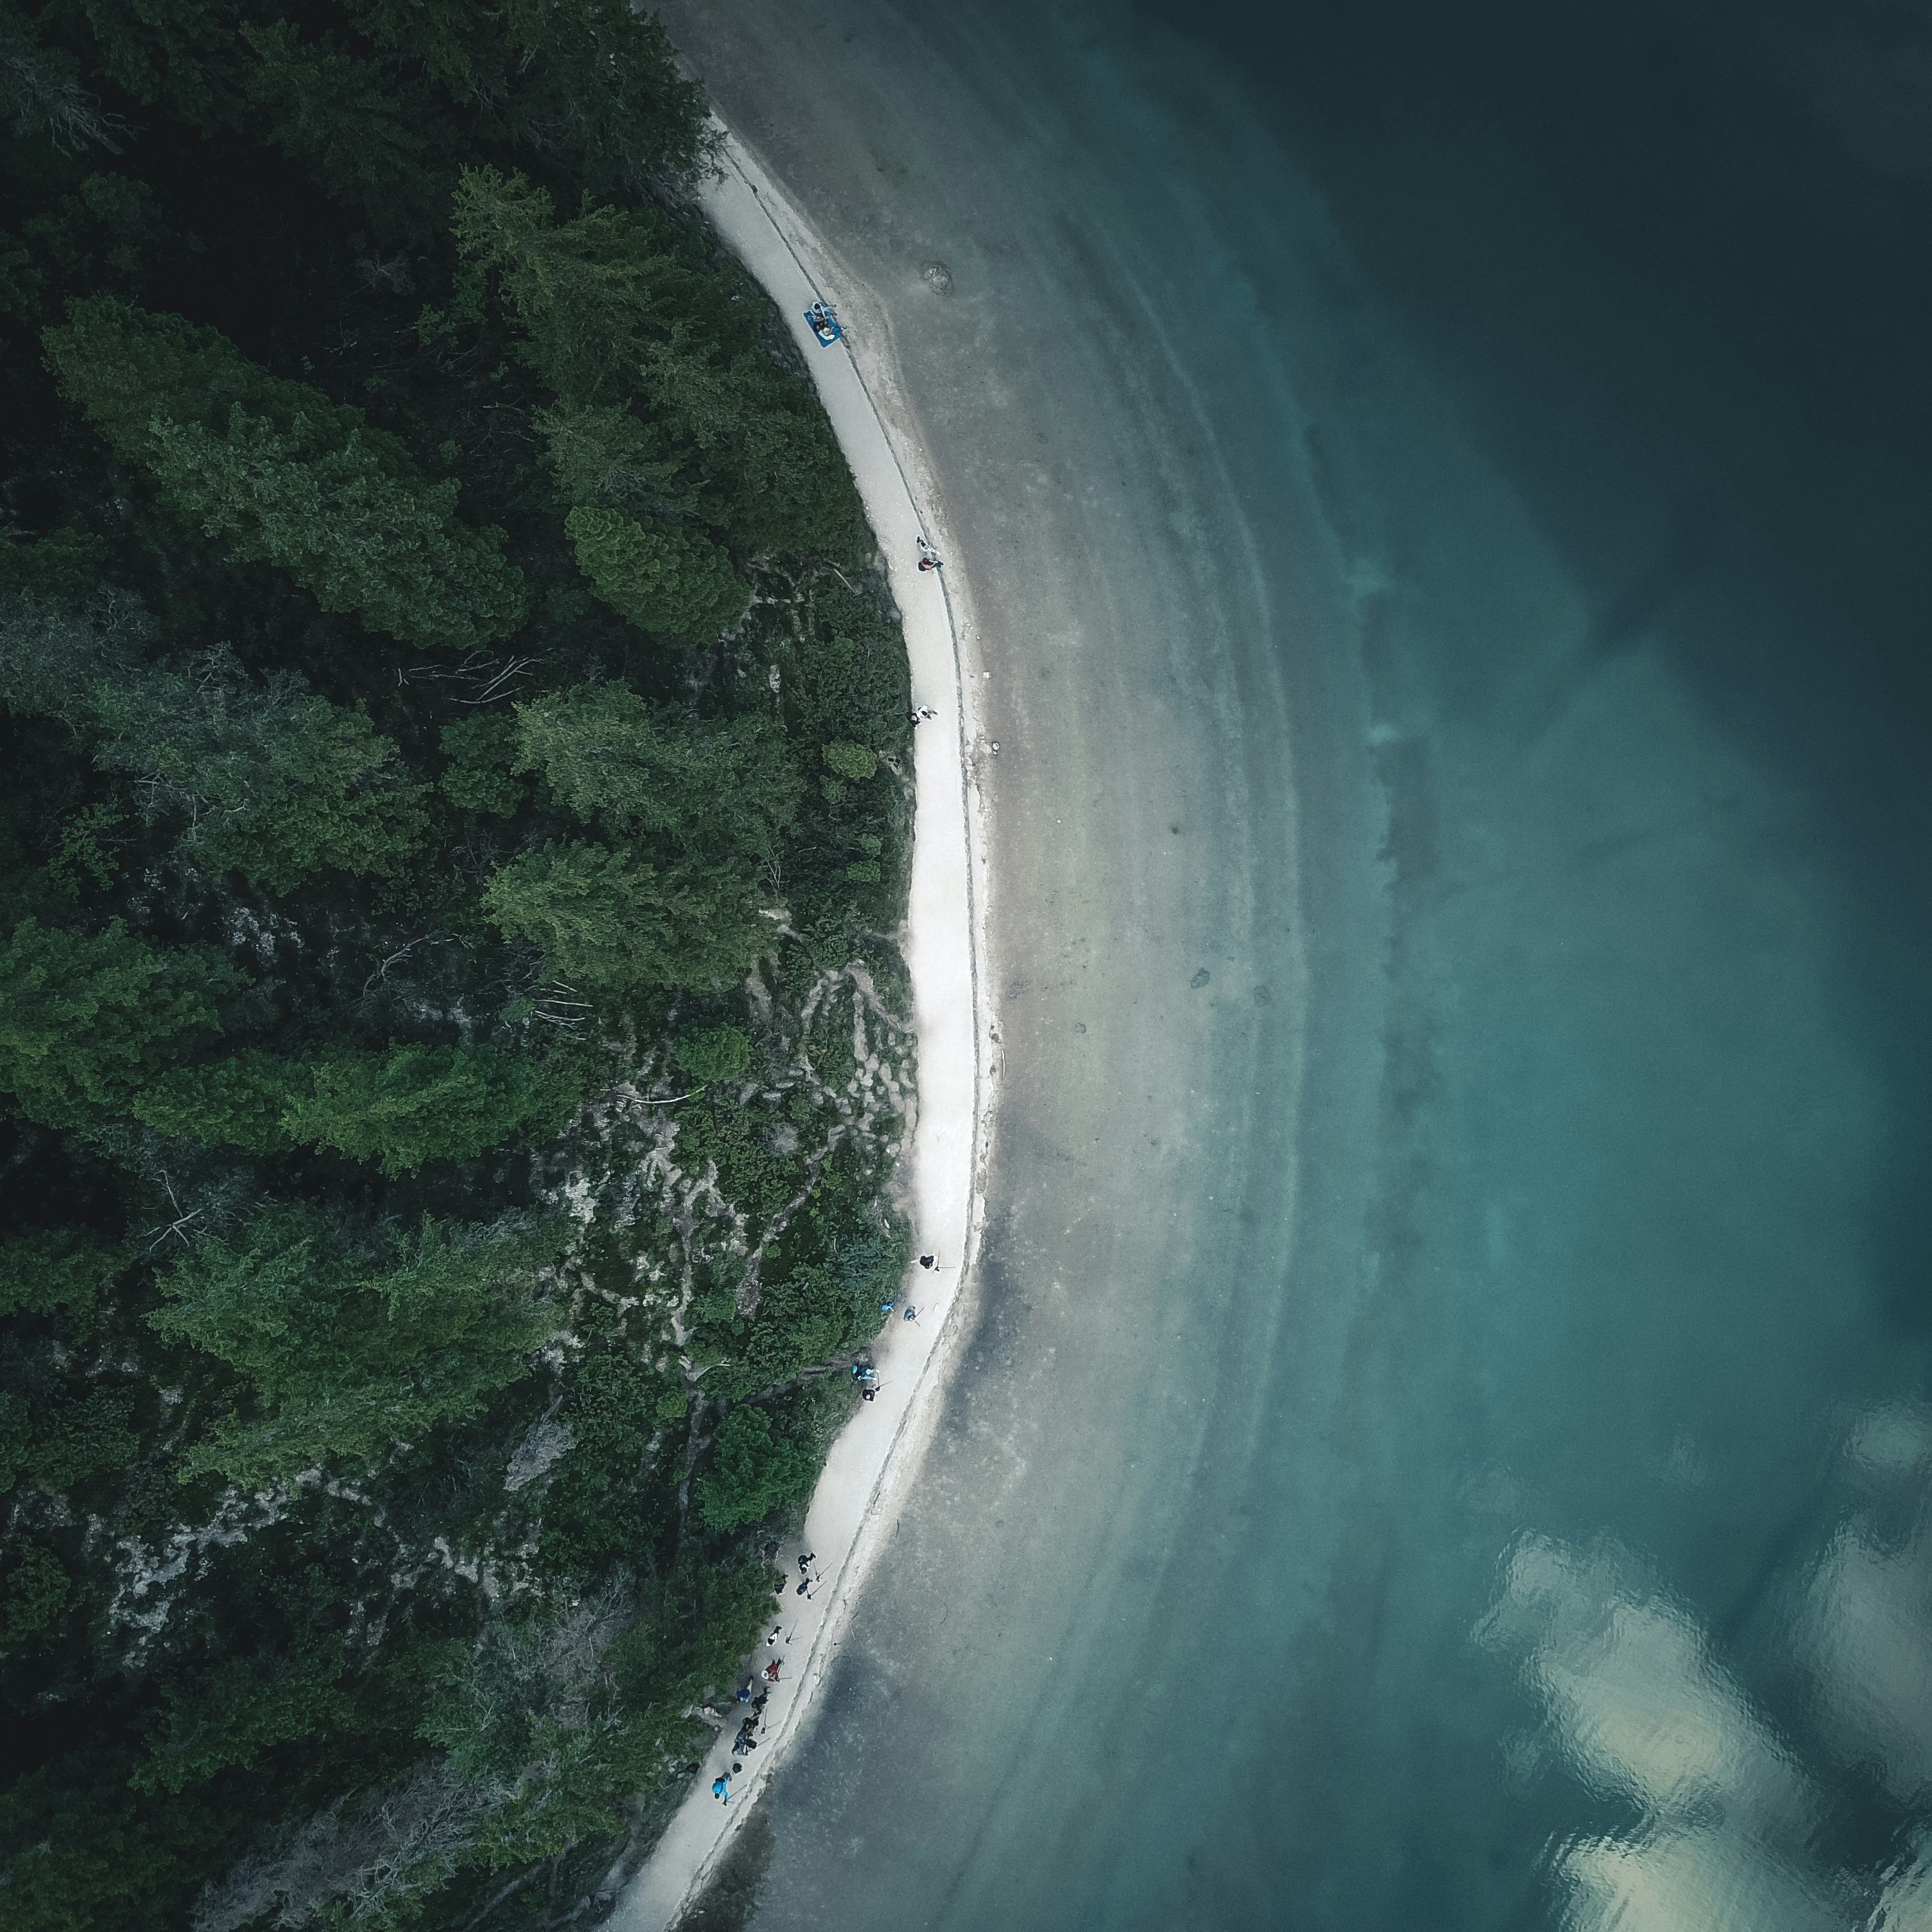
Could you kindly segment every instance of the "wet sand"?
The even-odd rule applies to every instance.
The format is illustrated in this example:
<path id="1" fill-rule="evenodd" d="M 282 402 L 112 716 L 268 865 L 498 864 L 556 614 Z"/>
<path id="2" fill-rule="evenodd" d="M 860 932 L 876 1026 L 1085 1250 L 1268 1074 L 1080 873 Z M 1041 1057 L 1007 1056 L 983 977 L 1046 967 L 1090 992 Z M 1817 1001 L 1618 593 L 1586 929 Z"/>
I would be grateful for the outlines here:
<path id="1" fill-rule="evenodd" d="M 992 892 L 987 974 L 1000 1090 L 976 1314 L 916 1486 L 889 1520 L 822 1699 L 692 1927 L 1176 1932 L 1176 1928 L 1863 1924 L 1881 1891 L 1917 1895 L 1923 1868 L 1882 1869 L 1923 1819 L 1876 1800 L 1869 1766 L 1916 1793 L 1932 1750 L 1921 1674 L 1866 1636 L 1924 1592 L 1932 1332 L 1925 1285 L 1924 592 L 1895 530 L 1928 499 L 1924 448 L 1899 404 L 1923 388 L 1922 263 L 1897 183 L 1736 66 L 1721 28 L 1666 88 L 1642 20 L 1609 4 L 1520 33 L 1522 10 L 1181 8 L 1097 0 L 680 0 L 668 24 L 878 319 L 970 589 Z"/>
<path id="2" fill-rule="evenodd" d="M 1302 454 L 1290 448 L 1262 488 L 1234 466 L 1278 464 L 1273 446 L 1231 452 L 1216 436 L 1231 398 L 1202 397 L 1168 349 L 1174 332 L 1208 328 L 1228 338 L 1231 384 L 1276 381 L 1274 350 L 1255 317 L 1198 312 L 1184 275 L 1116 256 L 1106 223 L 1069 223 L 1058 199 L 1071 172 L 1102 205 L 1108 157 L 1034 148 L 1052 129 L 998 84 L 999 50 L 949 47 L 870 10 L 863 47 L 809 9 L 668 7 L 665 21 L 740 136 L 804 209 L 849 286 L 828 291 L 890 332 L 909 434 L 928 454 L 952 550 L 972 589 L 964 638 L 980 726 L 969 752 L 986 800 L 993 1071 L 998 1088 L 976 1313 L 914 1492 L 897 1508 L 805 1740 L 794 1744 L 741 1848 L 735 1888 L 755 1891 L 759 1925 L 1070 1923 L 1036 1882 L 1042 1840 L 1073 1898 L 1122 1880 L 1119 1768 L 1138 1766 L 1136 1804 L 1194 1778 L 1222 1729 L 1191 1681 L 1200 1639 L 1240 1559 L 1244 1487 L 1265 1442 L 1264 1392 L 1307 1305 L 1284 1291 L 1312 1013 L 1334 1047 L 1373 1026 L 1361 981 L 1310 963 L 1311 908 L 1331 962 L 1376 946 L 1371 866 L 1304 877 L 1298 832 L 1313 800 L 1324 852 L 1370 851 L 1376 829 L 1361 771 L 1322 767 L 1360 736 L 1352 670 L 1313 646 L 1347 619 L 1314 510 L 1256 529 L 1247 506 L 1296 502 Z M 1319 1102 L 1338 1138 L 1365 1110 L 1344 1090 Z M 1291 704 L 1294 638 L 1310 646 Z"/>
<path id="3" fill-rule="evenodd" d="M 1110 0 L 727 0 L 666 15 L 728 115 L 877 304 L 972 589 L 992 892 L 987 973 L 1000 1075 L 978 1308 L 917 1486 L 894 1520 L 816 1714 L 693 1927 L 1176 1932 L 1174 1928 L 1844 1924 L 1807 1904 L 1853 1871 L 1876 1898 L 1893 1829 L 1862 1766 L 1932 1751 L 1923 1694 L 1861 1638 L 1903 1574 L 1841 1556 L 1880 1534 L 1859 1442 L 1897 1439 L 1889 1482 L 1922 1481 L 1932 1337 L 1924 1286 L 1924 844 L 1922 586 L 1846 504 L 1922 501 L 1925 464 L 1896 410 L 1922 382 L 1906 224 L 1863 230 L 1881 190 L 1714 51 L 1698 80 L 1757 143 L 1708 150 L 1694 112 L 1660 180 L 1650 61 L 1609 67 L 1628 9 L 1557 52 L 1495 8 L 1475 45 L 1436 9 L 1232 10 L 1214 47 Z M 1823 276 L 1786 328 L 1792 232 L 1826 263 L 1862 233 L 1870 315 Z M 1767 230 L 1747 154 L 1801 177 Z"/>

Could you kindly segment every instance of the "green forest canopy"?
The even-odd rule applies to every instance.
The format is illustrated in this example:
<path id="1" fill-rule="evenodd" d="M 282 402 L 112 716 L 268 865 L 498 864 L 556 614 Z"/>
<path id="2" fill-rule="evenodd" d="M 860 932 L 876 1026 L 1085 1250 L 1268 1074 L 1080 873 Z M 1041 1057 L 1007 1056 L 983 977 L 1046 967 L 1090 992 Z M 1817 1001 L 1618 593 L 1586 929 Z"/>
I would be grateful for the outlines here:
<path id="1" fill-rule="evenodd" d="M 332 0 L 294 13 L 220 0 L 0 2 L 0 1715 L 16 1742 L 0 1790 L 0 1897 L 21 1932 L 266 1924 L 532 1928 L 572 1918 L 621 1850 L 640 1856 L 706 1734 L 692 1707 L 733 1679 L 771 1601 L 768 1541 L 806 1494 L 906 1250 L 888 1195 L 910 1043 L 894 1020 L 908 823 L 904 651 L 852 481 L 778 318 L 688 206 L 708 152 L 702 105 L 654 21 L 618 0 Z"/>

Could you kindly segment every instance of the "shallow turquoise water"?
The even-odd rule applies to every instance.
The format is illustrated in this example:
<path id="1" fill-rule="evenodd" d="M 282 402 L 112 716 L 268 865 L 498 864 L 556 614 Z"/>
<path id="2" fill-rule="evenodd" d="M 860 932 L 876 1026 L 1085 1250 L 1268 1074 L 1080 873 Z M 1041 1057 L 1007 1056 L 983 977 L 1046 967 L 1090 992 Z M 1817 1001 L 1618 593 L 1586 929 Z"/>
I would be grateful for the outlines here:
<path id="1" fill-rule="evenodd" d="M 1015 868 L 1010 1039 L 1052 1078 L 1015 1072 L 988 1242 L 990 1310 L 936 1449 L 928 1515 L 903 1525 L 813 1742 L 773 1797 L 758 1925 L 1410 1928 L 1773 1932 L 1932 1923 L 1918 1851 L 1932 1779 L 1932 1258 L 1924 1212 L 1932 892 L 1926 556 L 1932 427 L 1932 35 L 1902 10 L 1178 6 L 1169 10 L 850 4 L 735 8 L 777 64 L 718 85 L 741 124 L 789 86 L 812 134 L 769 152 L 890 302 L 943 476 L 1038 487 L 1041 579 L 1076 571 L 1046 506 L 1078 497 L 1124 622 L 1160 610 L 1166 653 L 1120 645 L 1113 689 L 1059 712 L 1039 692 L 994 722 L 1016 748 L 1052 723 L 1064 763 L 996 812 Z M 1037 975 L 1040 924 L 1068 951 L 1161 902 L 1140 874 L 1111 909 L 1031 882 L 1027 841 L 1078 836 L 1082 716 L 1113 701 L 1171 721 L 1147 763 L 1212 824 L 1293 767 L 1300 870 L 1220 826 L 1187 943 L 1215 963 L 1216 1024 L 1148 1018 L 1201 1099 L 1186 1130 L 1082 1105 L 1081 1047 Z M 1160 1192 L 1177 1230 L 1155 1255 L 1075 1246 L 1066 1150 L 1110 1135 L 1118 1180 L 1090 1184 L 1114 1216 Z M 1230 777 L 1174 698 L 1191 673 L 1244 694 L 1218 716 Z M 1112 1312 L 1106 1378 L 1029 1368 Z M 941 251 L 961 284 L 952 320 L 917 309 L 914 268 Z M 1004 386 L 976 405 L 946 388 L 960 355 L 987 352 Z M 1024 559 L 1028 533 L 966 512 L 963 538 Z M 1066 1265 L 1104 1296 L 1076 1322 L 1057 1312 Z M 996 1570 L 986 1552 L 1032 1511 L 1046 1528 Z M 1059 365 L 1012 352 L 1049 308 Z M 1102 836 L 1125 836 L 1119 802 L 1093 776 Z M 1266 993 L 1307 992 L 1298 1042 Z M 1116 1005 L 1152 1000 L 1133 965 L 1114 982 Z"/>
<path id="2" fill-rule="evenodd" d="M 1383 316 L 1510 503 L 1486 505 L 1413 456 L 1432 441 L 1372 379 L 1326 399 L 1339 509 L 1378 616 L 1366 634 L 1395 871 L 1384 1154 L 1368 1236 L 1376 1318 L 1352 1442 L 1324 1498 L 1351 1526 L 1305 1635 L 1324 1664 L 1289 1672 L 1208 1833 L 1221 1868 L 1268 1877 L 1234 1914 L 1262 1924 L 1768 1927 L 1918 1923 L 1929 1888 L 1912 1875 L 1932 1737 L 1932 1576 L 1925 1562 L 1927 879 L 1926 450 L 1925 202 L 1932 127 L 1901 70 L 1924 58 L 1924 34 L 1895 15 L 1822 10 L 1427 8 L 1226 10 L 1208 44 L 1332 211 L 1336 233 Z M 1319 1833 L 1288 1825 L 1318 1783 Z"/>

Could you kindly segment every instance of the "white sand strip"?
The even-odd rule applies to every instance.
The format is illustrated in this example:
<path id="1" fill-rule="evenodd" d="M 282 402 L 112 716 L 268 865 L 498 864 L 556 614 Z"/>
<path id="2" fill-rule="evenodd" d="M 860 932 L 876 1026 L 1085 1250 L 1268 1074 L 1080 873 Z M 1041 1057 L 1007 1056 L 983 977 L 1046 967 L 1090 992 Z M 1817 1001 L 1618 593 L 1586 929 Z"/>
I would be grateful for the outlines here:
<path id="1" fill-rule="evenodd" d="M 835 1443 L 810 1506 L 803 1549 L 816 1553 L 810 1595 L 796 1595 L 798 1544 L 781 1552 L 791 1581 L 754 1669 L 779 1664 L 759 1740 L 722 1804 L 712 1796 L 712 1780 L 730 1768 L 737 1706 L 656 1850 L 621 1897 L 610 1924 L 625 1932 L 661 1932 L 674 1924 L 715 1869 L 726 1844 L 804 1720 L 836 1653 L 854 1598 L 929 1438 L 947 1366 L 968 1327 L 964 1304 L 976 1235 L 984 1038 L 980 981 L 985 901 L 983 860 L 975 862 L 974 797 L 966 751 L 974 710 L 960 646 L 962 584 L 925 479 L 929 473 L 898 398 L 883 324 L 794 207 L 728 131 L 722 176 L 704 194 L 705 210 L 720 234 L 778 303 L 806 357 L 886 558 L 910 656 L 913 704 L 936 713 L 915 730 L 916 814 L 907 947 L 918 1043 L 918 1098 L 910 1168 L 916 1252 L 936 1256 L 934 1270 L 910 1266 L 899 1305 L 874 1348 L 880 1387 Z M 804 319 L 818 299 L 832 304 L 848 330 L 844 343 L 821 348 Z M 916 567 L 922 536 L 946 560 L 944 568 L 922 574 Z"/>

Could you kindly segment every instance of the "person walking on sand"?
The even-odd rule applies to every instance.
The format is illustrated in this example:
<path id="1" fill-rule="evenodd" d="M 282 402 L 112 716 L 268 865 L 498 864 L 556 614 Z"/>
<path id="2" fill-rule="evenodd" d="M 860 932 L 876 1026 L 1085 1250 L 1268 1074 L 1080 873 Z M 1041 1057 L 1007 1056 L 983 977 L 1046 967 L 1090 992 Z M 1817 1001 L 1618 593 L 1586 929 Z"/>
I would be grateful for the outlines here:
<path id="1" fill-rule="evenodd" d="M 722 1802 L 728 1804 L 729 1790 L 729 1781 L 727 1776 L 721 1774 L 714 1779 L 712 1788 L 714 1797 Z"/>
<path id="2" fill-rule="evenodd" d="M 764 1680 L 769 1684 L 775 1684 L 779 1681 L 781 1672 L 780 1662 L 775 1659 L 767 1664 L 764 1672 Z"/>

